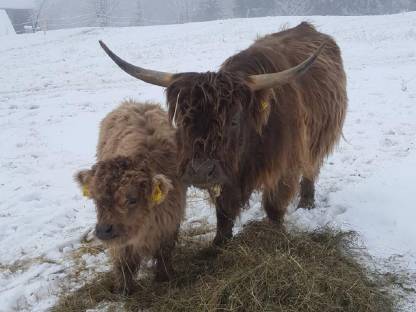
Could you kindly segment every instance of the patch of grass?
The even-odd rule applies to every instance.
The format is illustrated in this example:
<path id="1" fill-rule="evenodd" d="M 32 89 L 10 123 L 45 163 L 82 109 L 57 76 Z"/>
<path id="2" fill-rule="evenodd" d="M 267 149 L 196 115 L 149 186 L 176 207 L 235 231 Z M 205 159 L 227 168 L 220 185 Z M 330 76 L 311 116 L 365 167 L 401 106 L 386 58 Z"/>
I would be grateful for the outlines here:
<path id="1" fill-rule="evenodd" d="M 394 300 L 384 289 L 384 285 L 353 258 L 350 252 L 354 250 L 355 235 L 349 233 L 335 232 L 328 229 L 313 233 L 301 232 L 287 232 L 265 222 L 254 222 L 249 224 L 229 243 L 222 249 L 211 248 L 208 241 L 199 238 L 201 236 L 183 235 L 174 256 L 174 264 L 177 276 L 169 283 L 154 283 L 152 274 L 148 274 L 138 281 L 137 289 L 133 295 L 127 298 L 123 298 L 111 292 L 112 280 L 110 272 L 97 275 L 95 279 L 75 292 L 63 297 L 51 311 L 66 312 L 84 311 L 89 308 L 93 308 L 104 302 L 117 303 L 127 311 L 283 311 L 288 312 L 317 311 L 386 312 L 394 310 Z"/>
<path id="2" fill-rule="evenodd" d="M 58 264 L 54 260 L 48 259 L 47 258 L 43 256 L 39 256 L 39 257 L 32 258 L 28 258 L 23 260 L 18 260 L 10 264 L 4 264 L 0 263 L 0 272 L 9 272 L 13 274 L 20 271 L 27 271 L 32 265 L 37 264 L 49 263 L 52 264 Z"/>

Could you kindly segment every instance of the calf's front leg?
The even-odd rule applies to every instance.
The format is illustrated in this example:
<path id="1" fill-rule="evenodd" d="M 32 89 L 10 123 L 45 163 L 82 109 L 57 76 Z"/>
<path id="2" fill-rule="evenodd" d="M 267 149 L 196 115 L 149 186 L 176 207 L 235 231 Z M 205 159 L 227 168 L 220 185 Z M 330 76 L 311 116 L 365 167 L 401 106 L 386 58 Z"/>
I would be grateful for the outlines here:
<path id="1" fill-rule="evenodd" d="M 172 263 L 172 253 L 176 243 L 177 239 L 177 233 L 176 231 L 175 236 L 172 240 L 163 242 L 161 246 L 156 255 L 156 271 L 155 280 L 159 282 L 167 281 L 171 279 L 174 274 L 174 271 Z"/>
<path id="2" fill-rule="evenodd" d="M 112 255 L 114 266 L 115 287 L 115 291 L 116 291 L 124 295 L 128 295 L 132 292 L 134 284 L 134 279 L 140 267 L 141 257 L 131 246 L 126 246 L 128 247 L 119 248 L 115 250 L 112 250 Z"/>

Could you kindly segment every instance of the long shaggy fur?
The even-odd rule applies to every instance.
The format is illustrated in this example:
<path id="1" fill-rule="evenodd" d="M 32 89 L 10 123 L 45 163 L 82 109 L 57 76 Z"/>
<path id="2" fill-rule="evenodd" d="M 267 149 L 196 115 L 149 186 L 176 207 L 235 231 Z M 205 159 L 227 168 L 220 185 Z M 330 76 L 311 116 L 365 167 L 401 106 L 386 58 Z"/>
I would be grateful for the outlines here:
<path id="1" fill-rule="evenodd" d="M 301 205 L 313 207 L 314 181 L 325 158 L 332 150 L 340 138 L 347 108 L 346 79 L 339 47 L 331 37 L 316 30 L 311 24 L 304 22 L 296 27 L 265 36 L 246 49 L 226 60 L 217 73 L 179 73 L 167 90 L 170 119 L 175 109 L 178 126 L 179 151 L 182 173 L 187 164 L 195 158 L 204 157 L 219 160 L 228 178 L 223 193 L 217 200 L 218 231 L 216 240 L 231 236 L 233 222 L 241 207 L 247 204 L 253 190 L 264 190 L 263 205 L 268 215 L 272 220 L 281 222 L 289 203 L 297 193 L 299 182 L 302 176 Z M 250 88 L 250 75 L 279 72 L 297 65 L 314 53 L 324 41 L 327 45 L 315 62 L 305 74 L 296 80 L 276 88 L 253 92 Z M 239 130 L 233 130 L 230 125 L 237 114 L 239 117 Z"/>
<path id="2" fill-rule="evenodd" d="M 157 277 L 162 279 L 171 274 L 170 253 L 175 243 L 178 229 L 184 215 L 185 199 L 185 188 L 177 175 L 177 149 L 174 130 L 169 123 L 166 113 L 158 105 L 138 103 L 130 100 L 124 102 L 116 109 L 105 117 L 101 123 L 97 153 L 97 162 L 91 169 L 79 172 L 77 176 L 78 182 L 83 185 L 87 184 L 97 208 L 97 223 L 112 224 L 120 236 L 107 242 L 114 263 L 118 286 L 121 290 L 129 291 L 132 285 L 132 280 L 139 267 L 141 259 L 155 257 L 157 261 Z M 151 199 L 155 183 L 160 185 L 161 190 L 166 196 L 161 204 L 155 204 Z M 132 199 L 136 202 L 131 205 L 125 203 Z"/>

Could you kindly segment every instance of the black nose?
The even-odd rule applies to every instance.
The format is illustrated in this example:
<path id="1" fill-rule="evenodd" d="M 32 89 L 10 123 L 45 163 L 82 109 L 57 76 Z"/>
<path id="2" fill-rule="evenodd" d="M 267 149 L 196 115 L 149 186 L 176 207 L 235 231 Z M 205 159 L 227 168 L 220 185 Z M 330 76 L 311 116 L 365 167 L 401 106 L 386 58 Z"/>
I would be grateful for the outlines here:
<path id="1" fill-rule="evenodd" d="M 207 159 L 208 160 L 195 160 L 191 161 L 191 164 L 192 174 L 198 177 L 206 179 L 213 178 L 215 173 L 216 165 L 215 161 Z"/>
<path id="2" fill-rule="evenodd" d="M 98 239 L 103 240 L 109 240 L 115 237 L 113 229 L 113 225 L 109 224 L 97 224 L 95 230 L 96 235 Z"/>

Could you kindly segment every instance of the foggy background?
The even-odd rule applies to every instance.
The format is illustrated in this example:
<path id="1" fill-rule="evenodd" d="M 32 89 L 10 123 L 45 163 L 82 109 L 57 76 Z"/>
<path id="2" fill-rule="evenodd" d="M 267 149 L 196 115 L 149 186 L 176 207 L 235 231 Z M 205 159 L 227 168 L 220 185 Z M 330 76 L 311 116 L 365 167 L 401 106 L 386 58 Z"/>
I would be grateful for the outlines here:
<path id="1" fill-rule="evenodd" d="M 416 0 L 70 0 L 32 0 L 36 7 L 28 13 L 21 10 L 7 10 L 8 14 L 17 32 L 22 32 L 22 25 L 30 25 L 39 30 L 47 30 L 88 26 L 133 26 L 163 24 L 182 23 L 220 19 L 286 15 L 370 15 L 395 13 L 409 11 L 416 11 Z"/>

